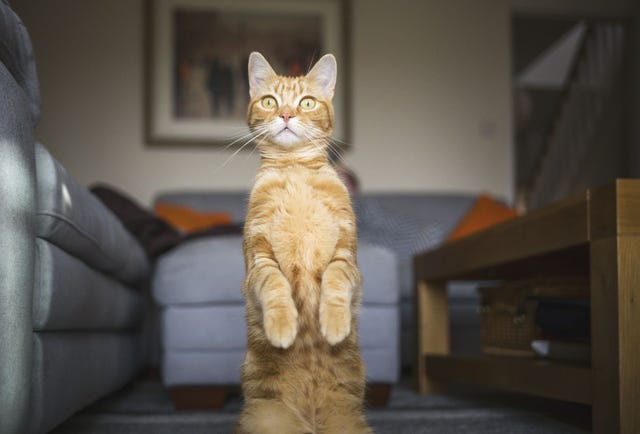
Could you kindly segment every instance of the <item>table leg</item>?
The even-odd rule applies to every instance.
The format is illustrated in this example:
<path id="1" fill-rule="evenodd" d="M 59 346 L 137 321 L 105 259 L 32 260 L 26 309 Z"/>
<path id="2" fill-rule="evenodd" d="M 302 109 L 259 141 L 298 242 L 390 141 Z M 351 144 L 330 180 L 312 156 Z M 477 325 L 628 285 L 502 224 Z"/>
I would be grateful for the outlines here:
<path id="1" fill-rule="evenodd" d="M 450 354 L 450 332 L 448 303 L 446 291 L 446 282 L 429 282 L 417 280 L 416 299 L 417 313 L 416 317 L 417 327 L 417 359 L 416 363 L 418 390 L 420 394 L 441 392 L 444 386 L 428 378 L 427 373 L 428 368 L 425 364 L 425 354 Z"/>
<path id="2" fill-rule="evenodd" d="M 638 360 L 640 352 L 640 236 L 628 235 L 599 239 L 591 242 L 591 304 L 592 326 L 593 428 L 594 434 L 606 434 L 610 433 L 631 434 L 640 432 L 640 370 Z"/>

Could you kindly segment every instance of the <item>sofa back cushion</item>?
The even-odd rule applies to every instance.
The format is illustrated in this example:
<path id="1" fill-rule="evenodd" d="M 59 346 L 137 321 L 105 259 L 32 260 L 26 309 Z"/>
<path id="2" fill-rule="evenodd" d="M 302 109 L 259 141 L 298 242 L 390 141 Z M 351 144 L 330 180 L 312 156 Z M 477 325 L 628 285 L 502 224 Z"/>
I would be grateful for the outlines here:
<path id="1" fill-rule="evenodd" d="M 413 296 L 411 258 L 417 251 L 437 247 L 455 227 L 461 218 L 474 203 L 476 196 L 471 194 L 399 193 L 365 193 L 354 196 L 353 203 L 357 218 L 359 235 L 361 241 L 387 248 L 396 253 L 402 297 L 410 298 Z M 242 222 L 245 216 L 249 192 L 183 191 L 160 193 L 155 202 L 171 203 L 190 207 L 202 212 L 220 212 L 229 213 L 235 222 Z"/>
<path id="2" fill-rule="evenodd" d="M 145 282 L 150 272 L 150 267 L 144 251 L 140 245 L 124 227 L 114 214 L 83 186 L 78 183 L 49 153 L 42 145 L 36 144 L 37 203 L 36 220 L 37 236 L 50 242 L 90 266 L 116 278 L 129 285 L 138 286 Z"/>
<path id="3" fill-rule="evenodd" d="M 445 236 L 455 227 L 459 220 L 474 202 L 476 196 L 471 194 L 400 193 L 365 193 L 356 195 L 353 200 L 356 213 L 360 209 L 360 205 L 374 203 L 395 214 L 405 216 L 423 224 L 438 222 Z M 249 195 L 248 191 L 219 192 L 215 191 L 177 191 L 173 192 L 161 192 L 156 198 L 155 202 L 174 204 L 189 207 L 202 212 L 219 212 L 231 214 L 233 222 L 243 222 L 246 212 Z"/>

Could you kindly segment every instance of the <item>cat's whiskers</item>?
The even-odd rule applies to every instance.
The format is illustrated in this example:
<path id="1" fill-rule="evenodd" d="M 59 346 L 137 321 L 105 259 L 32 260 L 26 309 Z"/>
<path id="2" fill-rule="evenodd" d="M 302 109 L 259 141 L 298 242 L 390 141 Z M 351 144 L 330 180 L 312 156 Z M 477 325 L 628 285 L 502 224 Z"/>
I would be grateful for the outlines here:
<path id="1" fill-rule="evenodd" d="M 325 133 L 320 129 L 312 125 L 309 125 L 308 128 L 309 129 L 320 136 L 324 137 L 328 140 L 335 143 L 336 144 L 340 144 L 345 146 L 349 146 L 351 145 L 347 142 L 343 141 L 334 137 L 325 135 Z"/>
<path id="2" fill-rule="evenodd" d="M 328 148 L 329 150 L 335 159 L 340 161 L 346 165 L 346 161 L 341 151 L 340 150 L 335 148 L 333 144 L 329 141 Z"/>
<path id="3" fill-rule="evenodd" d="M 331 142 L 336 145 L 351 146 L 351 144 L 342 140 L 336 138 L 331 136 L 325 136 L 324 132 L 315 126 L 310 125 L 309 124 L 308 129 L 312 130 L 313 132 L 325 137 Z"/>
<path id="4" fill-rule="evenodd" d="M 261 131 L 267 127 L 263 125 L 261 125 L 255 130 L 250 130 L 247 134 L 245 129 L 241 132 L 239 137 L 238 137 L 230 143 L 225 146 L 223 150 L 227 150 L 235 144 L 251 136 L 257 132 L 255 131 Z M 235 137 L 235 136 L 230 137 L 230 139 L 236 138 Z"/>
<path id="5" fill-rule="evenodd" d="M 249 160 L 253 155 L 255 151 L 257 148 L 257 143 L 252 149 L 245 159 L 245 160 Z"/>
<path id="6" fill-rule="evenodd" d="M 351 144 L 347 142 L 341 140 L 333 137 L 330 137 L 330 140 L 336 144 L 347 146 L 351 146 Z"/>
<path id="7" fill-rule="evenodd" d="M 232 155 L 213 171 L 216 172 L 220 170 L 226 166 L 234 157 L 248 145 L 253 142 L 257 140 L 268 133 L 269 129 L 265 127 L 261 127 L 253 131 L 249 134 L 244 136 L 244 138 L 250 136 Z"/>
<path id="8" fill-rule="evenodd" d="M 328 153 L 336 159 L 346 164 L 346 162 L 340 151 L 336 149 L 338 145 L 332 142 L 332 137 L 326 136 L 322 130 L 312 126 L 308 126 L 308 131 L 313 134 L 305 134 L 308 140 L 322 140 L 321 144 L 327 149 Z"/>
<path id="9" fill-rule="evenodd" d="M 316 148 L 316 150 L 323 154 L 327 154 L 325 150 L 328 146 L 328 141 L 327 143 L 326 138 L 317 136 L 311 134 L 305 130 L 303 134 L 306 139 Z"/>

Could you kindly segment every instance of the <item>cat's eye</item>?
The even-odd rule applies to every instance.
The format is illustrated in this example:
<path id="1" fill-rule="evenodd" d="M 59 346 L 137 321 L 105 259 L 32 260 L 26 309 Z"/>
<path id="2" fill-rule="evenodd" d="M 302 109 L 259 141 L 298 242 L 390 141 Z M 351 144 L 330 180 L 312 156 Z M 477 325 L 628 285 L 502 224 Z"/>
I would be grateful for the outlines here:
<path id="1" fill-rule="evenodd" d="M 268 110 L 275 109 L 277 106 L 277 102 L 274 97 L 269 96 L 265 96 L 267 97 L 262 98 L 261 102 L 263 107 Z"/>
<path id="2" fill-rule="evenodd" d="M 307 98 L 303 98 L 300 102 L 300 107 L 305 110 L 312 110 L 316 105 L 316 100 L 310 97 L 305 97 Z"/>

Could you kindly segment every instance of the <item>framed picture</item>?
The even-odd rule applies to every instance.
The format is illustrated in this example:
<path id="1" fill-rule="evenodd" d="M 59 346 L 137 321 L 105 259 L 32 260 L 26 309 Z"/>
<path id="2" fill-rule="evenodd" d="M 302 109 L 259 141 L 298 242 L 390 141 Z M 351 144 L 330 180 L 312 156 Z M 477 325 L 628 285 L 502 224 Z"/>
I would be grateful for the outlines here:
<path id="1" fill-rule="evenodd" d="M 334 137 L 343 141 L 348 141 L 347 108 L 348 69 L 346 64 L 344 0 L 148 0 L 147 11 L 146 124 L 147 144 L 196 145 L 227 145 L 246 130 L 246 112 L 249 99 L 247 63 L 250 52 L 258 51 L 265 55 L 277 73 L 291 76 L 304 74 L 324 54 L 333 52 L 338 62 L 338 82 L 334 99 L 336 119 Z"/>

